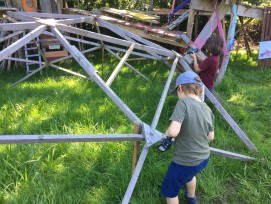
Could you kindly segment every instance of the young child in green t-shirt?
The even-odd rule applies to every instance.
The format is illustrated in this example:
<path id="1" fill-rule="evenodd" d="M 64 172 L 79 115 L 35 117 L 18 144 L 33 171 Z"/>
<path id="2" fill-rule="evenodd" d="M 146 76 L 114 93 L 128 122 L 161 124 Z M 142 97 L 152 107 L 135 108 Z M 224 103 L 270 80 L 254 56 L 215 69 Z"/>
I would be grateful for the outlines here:
<path id="1" fill-rule="evenodd" d="M 207 166 L 210 153 L 209 144 L 214 138 L 214 117 L 211 110 L 200 98 L 203 87 L 201 80 L 195 72 L 188 71 L 179 75 L 176 81 L 176 86 L 174 90 L 179 99 L 171 117 L 170 118 L 171 122 L 165 133 L 166 137 L 175 138 L 174 145 L 174 154 L 173 159 L 169 166 L 162 185 L 161 190 L 162 195 L 167 198 L 167 204 L 172 204 L 179 203 L 178 194 L 180 190 L 186 186 L 185 196 L 187 203 L 196 203 L 197 199 L 195 194 L 196 186 L 196 175 Z"/>

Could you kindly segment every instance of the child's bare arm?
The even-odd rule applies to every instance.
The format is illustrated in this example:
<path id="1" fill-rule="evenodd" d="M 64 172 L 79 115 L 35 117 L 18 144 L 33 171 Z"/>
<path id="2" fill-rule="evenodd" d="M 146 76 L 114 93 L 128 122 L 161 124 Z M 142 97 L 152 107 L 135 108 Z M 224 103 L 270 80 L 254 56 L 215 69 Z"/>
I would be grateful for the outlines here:
<path id="1" fill-rule="evenodd" d="M 193 59 L 193 63 L 194 71 L 196 72 L 200 72 L 201 71 L 198 64 L 197 59 L 196 53 L 192 53 L 194 54 L 190 54 L 190 57 L 194 58 Z"/>
<path id="2" fill-rule="evenodd" d="M 214 131 L 210 132 L 209 132 L 208 136 L 208 140 L 211 141 L 214 139 Z"/>
<path id="3" fill-rule="evenodd" d="M 181 123 L 180 123 L 176 121 L 172 121 L 167 130 L 165 133 L 166 136 L 173 137 L 177 137 L 180 131 L 181 127 Z"/>
<path id="4" fill-rule="evenodd" d="M 198 60 L 202 62 L 206 59 L 202 57 L 197 53 L 195 53 L 197 57 Z"/>

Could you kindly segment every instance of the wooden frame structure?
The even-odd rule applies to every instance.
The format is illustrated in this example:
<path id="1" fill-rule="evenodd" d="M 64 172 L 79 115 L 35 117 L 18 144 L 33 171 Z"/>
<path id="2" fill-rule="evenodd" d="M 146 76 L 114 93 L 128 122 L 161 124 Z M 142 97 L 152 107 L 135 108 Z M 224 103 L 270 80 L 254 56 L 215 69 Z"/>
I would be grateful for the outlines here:
<path id="1" fill-rule="evenodd" d="M 0 51 L 0 62 L 5 59 L 25 62 L 25 59 L 11 57 L 12 55 L 26 44 L 43 33 L 54 36 L 59 40 L 65 49 L 69 52 L 69 56 L 49 62 L 44 55 L 41 67 L 13 84 L 17 85 L 41 70 L 45 67 L 52 67 L 58 69 L 86 78 L 91 78 L 129 119 L 134 125 L 134 134 L 86 135 L 0 135 L 0 144 L 44 143 L 51 142 L 88 142 L 111 141 L 134 141 L 134 158 L 133 163 L 135 169 L 123 199 L 122 203 L 128 204 L 150 147 L 162 138 L 163 134 L 156 129 L 163 106 L 177 65 L 181 66 L 186 70 L 191 70 L 189 65 L 184 56 L 160 46 L 112 24 L 95 15 L 89 16 L 72 15 L 16 12 L 6 11 L 2 15 L 9 23 L 0 23 L 0 31 L 6 34 L 5 39 L 13 38 L 23 32 L 28 33 L 13 44 Z M 171 70 L 166 83 L 151 125 L 144 123 L 118 96 L 110 87 L 124 64 L 128 65 L 132 69 L 146 79 L 148 79 L 128 63 L 127 60 L 130 55 L 163 61 Z M 120 61 L 110 77 L 106 82 L 100 77 L 96 69 L 85 57 L 84 54 L 98 49 L 102 49 L 107 51 L 120 60 Z M 206 95 L 244 143 L 252 152 L 257 152 L 256 148 L 227 112 L 211 93 L 205 88 Z M 74 58 L 85 71 L 88 77 L 71 71 L 66 68 L 59 67 L 55 63 L 68 58 Z M 226 157 L 246 161 L 253 161 L 255 158 L 235 153 L 214 148 L 210 148 L 212 154 L 220 155 Z M 85 23 L 92 24 L 97 26 L 97 33 L 71 26 L 78 23 Z M 81 52 L 73 45 L 68 41 L 73 41 L 87 44 L 93 47 L 89 49 Z M 119 39 L 99 33 L 99 26 L 105 27 L 119 36 Z M 139 150 L 138 141 L 146 141 L 138 160 Z M 78 35 L 84 37 L 84 39 L 75 38 L 63 33 L 68 33 Z M 122 58 L 112 51 L 114 50 L 126 53 Z M 184 36 L 183 38 L 188 44 L 190 40 Z"/>

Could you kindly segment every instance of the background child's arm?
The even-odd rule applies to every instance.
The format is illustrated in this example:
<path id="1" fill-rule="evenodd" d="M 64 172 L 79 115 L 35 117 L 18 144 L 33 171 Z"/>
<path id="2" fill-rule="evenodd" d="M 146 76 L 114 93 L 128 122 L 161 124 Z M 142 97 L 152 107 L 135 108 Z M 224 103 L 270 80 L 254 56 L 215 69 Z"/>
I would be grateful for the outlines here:
<path id="1" fill-rule="evenodd" d="M 210 132 L 209 132 L 208 136 L 208 140 L 211 141 L 214 139 L 214 131 Z"/>
<path id="2" fill-rule="evenodd" d="M 194 58 L 193 59 L 193 63 L 194 71 L 196 72 L 200 72 L 201 71 L 198 64 L 197 59 L 197 57 L 195 53 L 191 54 L 190 53 L 190 57 Z"/>
<path id="3" fill-rule="evenodd" d="M 206 59 L 202 57 L 198 54 L 196 53 L 195 53 L 197 57 L 198 60 L 202 62 Z"/>
<path id="4" fill-rule="evenodd" d="M 173 137 L 177 137 L 180 131 L 181 127 L 181 123 L 180 123 L 176 121 L 172 121 L 167 130 L 165 133 L 166 136 Z"/>

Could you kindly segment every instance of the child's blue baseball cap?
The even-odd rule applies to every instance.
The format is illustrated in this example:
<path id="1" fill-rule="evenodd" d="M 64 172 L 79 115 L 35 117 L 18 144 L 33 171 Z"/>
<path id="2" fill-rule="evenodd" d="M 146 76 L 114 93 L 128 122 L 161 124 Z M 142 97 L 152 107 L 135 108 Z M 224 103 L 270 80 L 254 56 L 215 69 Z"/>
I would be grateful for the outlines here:
<path id="1" fill-rule="evenodd" d="M 191 71 L 187 71 L 183 73 L 182 73 L 178 76 L 176 80 L 176 84 L 175 88 L 171 91 L 171 94 L 177 95 L 177 89 L 179 85 L 190 84 L 196 84 L 202 86 L 203 84 L 200 78 L 195 72 Z"/>

